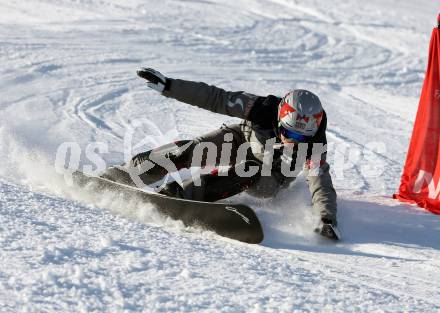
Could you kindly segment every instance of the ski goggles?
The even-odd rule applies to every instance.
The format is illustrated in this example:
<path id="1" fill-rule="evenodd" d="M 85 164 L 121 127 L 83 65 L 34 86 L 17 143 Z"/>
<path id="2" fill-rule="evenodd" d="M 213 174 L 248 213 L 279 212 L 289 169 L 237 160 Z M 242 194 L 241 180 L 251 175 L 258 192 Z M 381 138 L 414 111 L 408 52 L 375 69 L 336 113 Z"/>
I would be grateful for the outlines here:
<path id="1" fill-rule="evenodd" d="M 279 132 L 286 138 L 290 140 L 292 140 L 296 142 L 306 142 L 311 138 L 308 136 L 306 136 L 297 132 L 284 128 L 281 124 L 279 127 Z"/>

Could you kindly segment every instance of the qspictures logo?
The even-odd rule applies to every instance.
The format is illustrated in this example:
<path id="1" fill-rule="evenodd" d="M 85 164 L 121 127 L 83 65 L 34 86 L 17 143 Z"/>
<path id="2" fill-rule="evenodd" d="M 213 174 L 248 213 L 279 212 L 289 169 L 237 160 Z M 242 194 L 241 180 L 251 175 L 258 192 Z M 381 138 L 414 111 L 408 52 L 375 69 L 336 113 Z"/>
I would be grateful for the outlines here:
<path id="1" fill-rule="evenodd" d="M 344 172 L 353 168 L 365 178 L 377 178 L 386 170 L 382 155 L 386 155 L 386 145 L 381 142 L 368 142 L 361 146 L 348 144 L 344 142 L 327 144 L 315 143 L 311 146 L 307 143 L 298 143 L 294 145 L 283 145 L 277 142 L 275 137 L 267 140 L 256 150 L 262 158 L 261 164 L 248 157 L 254 151 L 251 142 L 245 141 L 237 147 L 232 144 L 233 134 L 229 132 L 219 132 L 223 139 L 216 144 L 212 141 L 180 140 L 176 122 L 168 120 L 167 124 L 161 124 L 159 119 L 143 118 L 132 120 L 127 126 L 120 142 L 123 158 L 119 163 L 111 165 L 107 164 L 108 154 L 121 151 L 105 142 L 91 142 L 84 148 L 77 142 L 62 142 L 58 148 L 55 159 L 55 171 L 63 175 L 67 184 L 72 186 L 74 172 L 79 171 L 92 176 L 101 176 L 114 177 L 129 181 L 139 188 L 158 192 L 170 182 L 175 181 L 182 187 L 184 182 L 193 182 L 194 186 L 201 187 L 202 175 L 226 176 L 232 173 L 238 177 L 271 176 L 275 173 L 281 174 L 288 179 L 298 177 L 305 169 L 308 177 L 322 175 L 321 161 L 324 152 L 336 179 L 344 179 Z"/>

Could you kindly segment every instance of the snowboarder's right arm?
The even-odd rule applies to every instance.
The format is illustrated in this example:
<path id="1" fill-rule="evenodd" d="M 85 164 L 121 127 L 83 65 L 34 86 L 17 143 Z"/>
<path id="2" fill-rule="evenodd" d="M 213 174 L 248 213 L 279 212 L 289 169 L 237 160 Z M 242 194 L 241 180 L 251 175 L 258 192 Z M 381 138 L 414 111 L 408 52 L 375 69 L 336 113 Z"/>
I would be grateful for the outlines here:
<path id="1" fill-rule="evenodd" d="M 217 113 L 240 118 L 247 119 L 250 111 L 256 101 L 259 97 L 255 95 L 249 94 L 242 91 L 233 92 L 224 90 L 217 87 L 208 85 L 202 82 L 197 82 L 167 78 L 158 72 L 151 69 L 142 69 L 138 71 L 138 75 L 148 81 L 148 86 L 160 92 L 167 97 L 173 98 L 179 101 L 205 109 Z"/>

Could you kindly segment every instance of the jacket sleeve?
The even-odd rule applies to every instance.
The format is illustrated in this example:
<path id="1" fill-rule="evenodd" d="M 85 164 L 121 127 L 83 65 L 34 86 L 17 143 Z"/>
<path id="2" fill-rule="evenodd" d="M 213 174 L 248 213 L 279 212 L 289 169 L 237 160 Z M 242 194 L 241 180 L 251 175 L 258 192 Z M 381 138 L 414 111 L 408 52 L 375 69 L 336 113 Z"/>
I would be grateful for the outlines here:
<path id="1" fill-rule="evenodd" d="M 170 79 L 170 84 L 168 89 L 163 92 L 163 95 L 167 97 L 173 98 L 179 101 L 205 109 L 213 112 L 243 119 L 247 119 L 250 111 L 258 97 L 258 96 L 239 91 L 235 92 L 227 91 L 217 87 L 208 85 L 202 82 L 196 82 L 177 79 Z"/>
<path id="2" fill-rule="evenodd" d="M 313 208 L 320 214 L 322 218 L 326 218 L 336 223 L 337 205 L 337 197 L 336 192 L 333 186 L 331 177 L 329 171 L 330 166 L 327 162 L 323 162 L 323 163 L 320 167 L 311 169 L 307 166 L 305 169 L 307 173 L 307 179 L 310 192 L 311 192 Z"/>

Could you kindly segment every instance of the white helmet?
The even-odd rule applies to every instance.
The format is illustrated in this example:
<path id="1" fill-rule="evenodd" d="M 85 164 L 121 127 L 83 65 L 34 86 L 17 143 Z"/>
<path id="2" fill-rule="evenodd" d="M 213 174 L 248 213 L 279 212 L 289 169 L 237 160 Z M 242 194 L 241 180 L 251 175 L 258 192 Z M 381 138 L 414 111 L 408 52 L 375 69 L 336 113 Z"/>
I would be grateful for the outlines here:
<path id="1" fill-rule="evenodd" d="M 289 139 L 300 142 L 305 142 L 315 135 L 321 123 L 324 112 L 320 101 L 318 97 L 310 91 L 298 89 L 288 92 L 281 101 L 278 108 L 278 129 L 280 134 Z"/>

